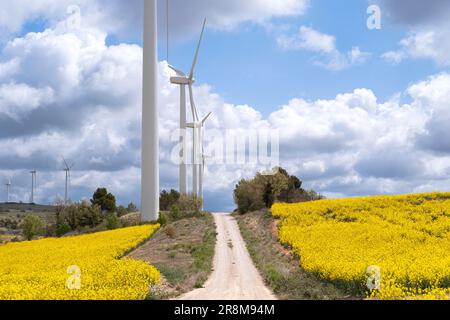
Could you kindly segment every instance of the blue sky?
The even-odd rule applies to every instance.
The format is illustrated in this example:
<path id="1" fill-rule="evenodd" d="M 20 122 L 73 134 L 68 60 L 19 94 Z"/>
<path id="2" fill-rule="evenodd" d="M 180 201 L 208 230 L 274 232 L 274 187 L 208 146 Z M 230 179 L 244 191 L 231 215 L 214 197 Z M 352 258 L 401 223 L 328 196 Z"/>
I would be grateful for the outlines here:
<path id="1" fill-rule="evenodd" d="M 170 0 L 170 63 L 186 71 L 190 68 L 203 18 L 208 18 L 207 28 L 197 67 L 195 94 L 201 113 L 214 112 L 209 129 L 243 128 L 280 130 L 280 163 L 304 180 L 304 185 L 331 197 L 417 192 L 450 189 L 450 144 L 444 139 L 450 116 L 450 48 L 447 40 L 450 35 L 450 26 L 444 13 L 450 13 L 449 1 L 433 0 L 424 5 L 422 1 L 354 0 L 345 1 L 307 0 L 192 0 Z M 0 56 L 0 180 L 13 180 L 13 200 L 27 201 L 29 194 L 29 170 L 35 168 L 39 171 L 37 196 L 40 202 L 49 203 L 63 194 L 62 155 L 76 163 L 71 190 L 72 200 L 88 198 L 97 186 L 106 186 L 116 194 L 120 203 L 140 202 L 140 144 L 142 0 L 123 1 L 119 0 L 44 0 L 32 3 L 20 0 L 0 5 Z M 169 83 L 170 72 L 166 64 L 165 1 L 159 0 L 159 29 L 161 134 L 161 185 L 165 188 L 177 188 L 177 170 L 169 158 L 173 144 L 168 137 L 177 127 L 178 90 Z M 210 165 L 205 176 L 207 208 L 211 210 L 233 210 L 232 189 L 238 180 L 255 174 L 251 167 Z M 381 30 L 369 30 L 366 26 L 368 5 L 378 4 L 382 14 Z M 68 7 L 73 4 L 80 6 L 81 22 L 77 29 L 67 29 Z M 212 147 L 215 143 L 207 140 L 207 146 Z"/>

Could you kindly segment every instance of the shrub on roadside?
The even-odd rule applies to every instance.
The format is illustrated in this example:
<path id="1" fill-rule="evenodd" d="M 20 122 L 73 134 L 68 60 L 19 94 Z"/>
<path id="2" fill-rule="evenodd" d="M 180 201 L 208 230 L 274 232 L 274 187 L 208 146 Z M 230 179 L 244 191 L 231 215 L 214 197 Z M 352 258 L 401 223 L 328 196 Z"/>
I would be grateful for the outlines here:
<path id="1" fill-rule="evenodd" d="M 200 212 L 201 204 L 201 199 L 200 199 L 194 195 L 190 194 L 191 195 L 180 195 L 180 197 L 176 203 L 176 205 L 179 209 L 180 211 L 185 212 L 191 212 L 198 213 Z"/>
<path id="2" fill-rule="evenodd" d="M 269 175 L 265 175 L 258 173 L 253 179 L 249 180 L 243 179 L 236 185 L 234 192 L 234 199 L 240 214 L 244 214 L 248 212 L 261 210 L 265 208 L 270 209 L 274 203 L 279 202 L 293 203 L 310 201 L 322 199 L 323 197 L 315 192 L 302 189 L 302 181 L 294 175 L 290 175 L 284 168 L 274 168 L 274 174 Z"/>
<path id="3" fill-rule="evenodd" d="M 179 220 L 181 216 L 180 209 L 179 210 L 178 206 L 174 205 L 171 207 L 171 211 L 170 211 L 172 219 L 175 220 Z"/>
<path id="4" fill-rule="evenodd" d="M 166 224 L 167 224 L 168 220 L 167 215 L 168 214 L 162 213 L 161 212 L 159 218 L 157 222 L 162 226 Z"/>
<path id="5" fill-rule="evenodd" d="M 167 226 L 164 230 L 164 231 L 168 237 L 169 236 L 172 239 L 174 239 L 176 235 L 176 232 L 175 228 L 171 225 Z"/>

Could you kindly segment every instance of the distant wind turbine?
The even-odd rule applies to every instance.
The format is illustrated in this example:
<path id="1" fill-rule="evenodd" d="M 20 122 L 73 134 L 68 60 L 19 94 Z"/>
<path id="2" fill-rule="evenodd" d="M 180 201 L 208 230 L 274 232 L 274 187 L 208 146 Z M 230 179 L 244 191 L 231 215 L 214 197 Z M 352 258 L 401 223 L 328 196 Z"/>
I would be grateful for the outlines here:
<path id="1" fill-rule="evenodd" d="M 199 196 L 201 199 L 202 211 L 204 208 L 204 193 L 203 182 L 205 171 L 206 160 L 207 156 L 204 151 L 204 127 L 205 123 L 212 113 L 211 112 L 202 120 L 201 125 L 202 126 L 198 129 L 200 134 L 199 141 L 201 156 L 201 165 L 199 175 Z"/>
<path id="2" fill-rule="evenodd" d="M 69 185 L 70 187 L 71 171 L 74 166 L 74 164 L 73 163 L 70 167 L 68 164 L 64 157 L 63 156 L 64 167 L 63 171 L 65 171 L 65 193 L 64 204 L 67 205 L 69 197 L 68 191 Z"/>
<path id="3" fill-rule="evenodd" d="M 31 190 L 31 194 L 30 203 L 33 204 L 34 202 L 34 198 L 36 182 L 36 179 L 37 171 L 35 170 L 31 171 L 30 172 L 32 177 Z"/>
<path id="4" fill-rule="evenodd" d="M 6 193 L 7 191 L 6 203 L 9 203 L 10 199 L 10 190 L 12 183 L 11 185 L 11 180 L 9 179 L 5 185 L 6 185 Z"/>
<path id="5" fill-rule="evenodd" d="M 186 132 L 187 128 L 186 117 L 186 86 L 188 86 L 191 99 L 191 110 L 194 118 L 194 122 L 198 120 L 197 112 L 193 106 L 192 99 L 192 86 L 195 81 L 194 77 L 195 69 L 204 32 L 206 24 L 206 18 L 204 21 L 202 30 L 193 61 L 189 75 L 188 75 L 171 65 L 168 66 L 176 73 L 176 76 L 170 78 L 171 84 L 176 84 L 180 86 L 180 154 L 179 177 L 179 189 L 181 194 L 187 194 L 187 149 Z"/>

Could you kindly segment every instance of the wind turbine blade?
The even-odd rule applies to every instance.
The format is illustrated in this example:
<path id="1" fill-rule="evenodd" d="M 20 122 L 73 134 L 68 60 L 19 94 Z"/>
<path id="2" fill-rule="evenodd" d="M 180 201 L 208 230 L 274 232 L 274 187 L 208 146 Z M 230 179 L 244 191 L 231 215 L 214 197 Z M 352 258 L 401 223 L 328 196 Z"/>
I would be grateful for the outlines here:
<path id="1" fill-rule="evenodd" d="M 189 91 L 190 101 L 191 109 L 193 116 L 193 120 L 194 122 L 198 122 L 199 119 L 198 116 L 197 110 L 195 104 L 193 94 L 193 90 L 191 82 L 188 86 L 189 87 Z"/>
<path id="2" fill-rule="evenodd" d="M 206 24 L 206 17 L 203 24 L 203 26 L 202 31 L 200 37 L 196 51 L 194 58 L 193 64 L 189 75 L 189 79 L 193 80 L 196 65 L 199 52 L 202 41 L 205 28 Z"/>
<path id="3" fill-rule="evenodd" d="M 168 65 L 168 67 L 174 71 L 178 76 L 186 77 L 186 75 L 180 70 L 171 65 Z"/>
<path id="4" fill-rule="evenodd" d="M 64 157 L 62 157 L 63 160 L 67 170 L 69 167 Z"/>
<path id="5" fill-rule="evenodd" d="M 212 112 L 208 113 L 208 114 L 202 121 L 202 125 L 206 124 L 205 123 L 212 114 Z"/>

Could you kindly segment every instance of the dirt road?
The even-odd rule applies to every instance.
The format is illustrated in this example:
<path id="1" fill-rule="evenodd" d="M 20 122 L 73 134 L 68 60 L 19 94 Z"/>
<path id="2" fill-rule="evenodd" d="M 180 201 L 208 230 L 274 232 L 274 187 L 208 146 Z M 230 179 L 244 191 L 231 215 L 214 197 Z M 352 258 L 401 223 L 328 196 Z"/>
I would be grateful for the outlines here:
<path id="1" fill-rule="evenodd" d="M 264 284 L 260 275 L 254 265 L 249 255 L 235 219 L 227 214 L 215 214 L 215 221 L 218 231 L 216 250 L 214 261 L 214 270 L 210 278 L 203 288 L 192 291 L 182 296 L 179 300 L 272 300 L 276 298 Z"/>

